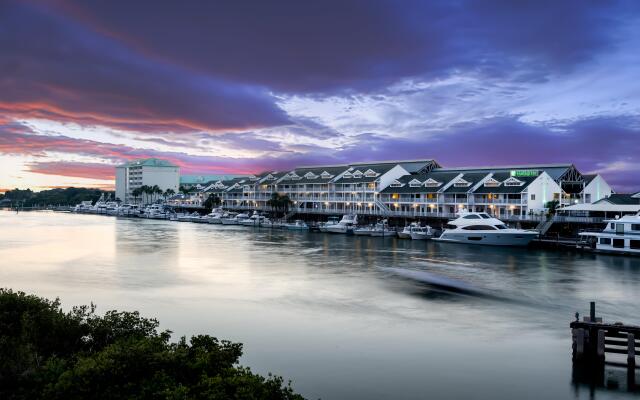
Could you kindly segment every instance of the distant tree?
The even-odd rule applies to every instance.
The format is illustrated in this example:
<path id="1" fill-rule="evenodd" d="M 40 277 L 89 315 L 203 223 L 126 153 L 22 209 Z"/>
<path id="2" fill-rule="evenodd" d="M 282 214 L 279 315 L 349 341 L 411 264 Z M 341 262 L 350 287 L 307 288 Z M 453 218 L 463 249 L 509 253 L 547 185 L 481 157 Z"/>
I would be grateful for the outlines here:
<path id="1" fill-rule="evenodd" d="M 209 194 L 209 195 L 203 204 L 204 208 L 210 212 L 214 208 L 218 207 L 221 203 L 221 199 L 215 194 Z"/>
<path id="2" fill-rule="evenodd" d="M 163 195 L 164 197 L 165 203 L 167 199 L 167 198 L 172 196 L 175 195 L 175 191 L 173 189 L 169 188 L 167 189 L 166 189 Z"/>
<path id="3" fill-rule="evenodd" d="M 158 331 L 158 320 L 141 317 L 138 312 L 109 311 L 103 316 L 96 315 L 94 305 L 75 307 L 66 313 L 62 310 L 58 299 L 53 301 L 0 288 L 0 377 L 0 398 L 4 400 L 43 399 L 108 399 L 112 400 L 129 399 L 262 399 L 285 400 L 302 399 L 281 377 L 273 376 L 263 377 L 238 364 L 243 345 L 205 335 L 192 336 L 188 341 L 184 336 L 176 343 L 170 343 L 171 331 Z"/>
<path id="4" fill-rule="evenodd" d="M 184 194 L 189 194 L 191 190 L 190 189 L 183 185 L 182 184 L 179 188 L 179 191 Z"/>
<path id="5" fill-rule="evenodd" d="M 548 210 L 548 214 L 551 215 L 555 215 L 558 207 L 559 207 L 559 202 L 558 200 L 554 200 L 546 203 L 545 206 Z"/>
<path id="6" fill-rule="evenodd" d="M 275 214 L 282 213 L 286 215 L 289 211 L 289 209 L 292 203 L 288 195 L 282 195 L 274 192 L 271 197 L 267 202 L 267 204 L 272 210 Z"/>

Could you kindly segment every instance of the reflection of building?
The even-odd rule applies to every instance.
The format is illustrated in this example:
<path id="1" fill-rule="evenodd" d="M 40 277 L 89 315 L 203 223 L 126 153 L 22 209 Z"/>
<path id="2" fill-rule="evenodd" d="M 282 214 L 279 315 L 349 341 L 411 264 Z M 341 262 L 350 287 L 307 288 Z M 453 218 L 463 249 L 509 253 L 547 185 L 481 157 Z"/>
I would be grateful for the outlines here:
<path id="1" fill-rule="evenodd" d="M 361 214 L 400 216 L 449 217 L 461 209 L 488 212 L 499 217 L 509 219 L 521 219 L 540 218 L 551 202 L 555 201 L 561 206 L 595 201 L 611 196 L 611 188 L 600 175 L 583 175 L 571 164 L 532 165 L 495 167 L 460 168 L 443 168 L 435 160 L 413 160 L 407 161 L 373 162 L 326 166 L 302 167 L 290 171 L 268 172 L 254 176 L 209 182 L 199 195 L 203 198 L 213 193 L 221 199 L 224 207 L 242 209 L 268 209 L 267 203 L 273 192 L 288 196 L 292 202 L 291 209 L 298 212 L 336 214 L 355 212 Z"/>
<path id="2" fill-rule="evenodd" d="M 133 190 L 142 186 L 152 186 L 157 185 L 163 192 L 170 188 L 177 193 L 179 189 L 179 167 L 173 164 L 168 161 L 154 158 L 134 160 L 130 162 L 116 167 L 116 197 L 125 202 L 130 202 L 134 200 L 131 194 Z"/>

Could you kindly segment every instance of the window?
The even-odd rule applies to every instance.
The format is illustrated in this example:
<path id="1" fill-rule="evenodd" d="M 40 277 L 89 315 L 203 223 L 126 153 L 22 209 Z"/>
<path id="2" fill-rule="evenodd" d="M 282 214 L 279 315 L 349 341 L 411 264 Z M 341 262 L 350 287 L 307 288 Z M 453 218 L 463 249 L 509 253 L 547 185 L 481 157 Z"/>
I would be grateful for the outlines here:
<path id="1" fill-rule="evenodd" d="M 311 172 L 309 172 L 303 176 L 306 178 L 309 179 L 316 179 L 318 176 Z"/>
<path id="2" fill-rule="evenodd" d="M 613 239 L 612 242 L 612 246 L 615 248 L 624 248 L 624 239 Z"/>
<path id="3" fill-rule="evenodd" d="M 614 230 L 615 228 L 615 223 L 610 223 L 610 229 Z"/>
<path id="4" fill-rule="evenodd" d="M 489 225 L 469 225 L 471 226 L 462 227 L 463 230 L 472 230 L 476 231 L 483 230 L 494 230 L 498 229 L 494 227 Z"/>
<path id="5" fill-rule="evenodd" d="M 521 186 L 525 183 L 513 177 L 511 177 L 504 181 L 505 186 Z"/>
<path id="6" fill-rule="evenodd" d="M 481 217 L 477 215 L 473 214 L 470 214 L 463 217 L 465 219 L 481 219 Z"/>
<path id="7" fill-rule="evenodd" d="M 491 178 L 486 181 L 485 180 L 484 186 L 487 187 L 497 187 L 501 185 L 502 184 L 498 181 L 492 178 Z"/>
<path id="8" fill-rule="evenodd" d="M 343 178 L 350 179 L 348 178 L 352 178 L 353 175 L 349 172 L 345 172 L 347 173 L 343 174 Z"/>
<path id="9" fill-rule="evenodd" d="M 640 231 L 640 224 L 632 224 L 631 226 L 631 230 L 636 231 Z"/>
<path id="10" fill-rule="evenodd" d="M 377 177 L 379 174 L 374 171 L 370 169 L 369 169 L 363 174 L 367 177 Z"/>
<path id="11" fill-rule="evenodd" d="M 587 193 L 586 195 L 585 193 L 585 203 L 591 203 L 591 194 Z"/>
<path id="12" fill-rule="evenodd" d="M 442 183 L 435 180 L 431 178 L 430 178 L 426 180 L 424 184 L 425 187 L 439 187 Z"/>
<path id="13" fill-rule="evenodd" d="M 397 193 L 393 193 L 391 197 L 393 199 L 397 199 L 399 198 L 399 194 Z"/>
<path id="14" fill-rule="evenodd" d="M 360 170 L 356 171 L 352 174 L 354 178 L 361 178 L 363 174 Z"/>
<path id="15" fill-rule="evenodd" d="M 403 185 L 402 183 L 397 180 L 390 184 L 392 185 L 389 186 L 394 187 L 402 187 Z"/>
<path id="16" fill-rule="evenodd" d="M 531 194 L 530 197 L 532 201 L 535 201 L 536 197 L 535 194 Z"/>
<path id="17" fill-rule="evenodd" d="M 630 240 L 630 249 L 633 249 L 640 250 L 640 240 Z"/>
<path id="18" fill-rule="evenodd" d="M 482 214 L 479 214 L 481 218 L 485 219 L 489 219 L 491 218 L 488 214 L 484 213 L 480 213 Z"/>
<path id="19" fill-rule="evenodd" d="M 495 226 L 500 230 L 507 229 L 508 229 L 506 225 L 502 224 L 498 225 Z"/>
<path id="20" fill-rule="evenodd" d="M 418 180 L 417 179 L 413 179 L 413 180 L 409 182 L 409 186 L 412 187 L 417 187 L 421 186 L 422 183 Z"/>
<path id="21" fill-rule="evenodd" d="M 468 187 L 472 184 L 471 183 L 463 179 L 460 179 L 455 182 L 454 183 L 454 187 Z"/>

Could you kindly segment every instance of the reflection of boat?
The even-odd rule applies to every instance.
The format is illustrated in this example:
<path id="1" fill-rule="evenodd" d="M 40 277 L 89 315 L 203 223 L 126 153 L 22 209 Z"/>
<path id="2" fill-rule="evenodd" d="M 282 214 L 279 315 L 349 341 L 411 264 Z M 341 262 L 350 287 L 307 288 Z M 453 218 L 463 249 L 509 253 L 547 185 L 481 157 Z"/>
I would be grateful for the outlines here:
<path id="1" fill-rule="evenodd" d="M 461 211 L 457 219 L 449 222 L 440 237 L 433 239 L 439 241 L 461 243 L 506 246 L 526 246 L 538 235 L 538 231 L 508 228 L 501 220 L 494 218 L 483 212 L 471 212 Z"/>
<path id="2" fill-rule="evenodd" d="M 413 228 L 410 234 L 410 238 L 413 240 L 424 240 L 432 238 L 434 235 L 434 230 L 429 226 L 422 227 L 418 226 Z"/>
<path id="3" fill-rule="evenodd" d="M 357 225 L 357 214 L 345 214 L 342 218 L 337 224 L 329 225 L 324 227 L 325 231 L 329 233 L 340 233 L 342 234 L 353 233 L 354 226 Z"/>
<path id="4" fill-rule="evenodd" d="M 289 223 L 283 224 L 283 227 L 288 230 L 309 230 L 308 226 L 304 221 L 300 220 L 295 220 L 293 223 Z"/>
<path id="5" fill-rule="evenodd" d="M 640 255 L 640 211 L 635 215 L 626 215 L 616 219 L 604 221 L 608 223 L 602 232 L 580 232 L 578 246 L 585 247 L 589 247 L 599 252 Z"/>
<path id="6" fill-rule="evenodd" d="M 331 226 L 336 225 L 340 222 L 339 221 L 338 217 L 332 216 L 330 217 L 329 217 L 327 222 L 321 222 L 318 226 L 320 232 L 327 232 L 327 227 Z"/>
<path id="7" fill-rule="evenodd" d="M 356 228 L 353 230 L 353 234 L 359 236 L 371 236 L 372 231 L 373 233 L 374 226 L 370 225 L 366 225 L 368 226 L 363 226 Z"/>

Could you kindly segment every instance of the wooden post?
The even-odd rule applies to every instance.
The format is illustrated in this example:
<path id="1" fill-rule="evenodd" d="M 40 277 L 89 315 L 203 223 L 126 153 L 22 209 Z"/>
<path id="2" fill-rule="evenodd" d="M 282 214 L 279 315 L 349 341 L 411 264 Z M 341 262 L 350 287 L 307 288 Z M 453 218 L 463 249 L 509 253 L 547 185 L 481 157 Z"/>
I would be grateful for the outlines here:
<path id="1" fill-rule="evenodd" d="M 585 335 L 585 331 L 583 328 L 579 328 L 577 329 L 576 330 L 576 355 L 577 359 L 582 359 L 584 355 Z"/>
<path id="2" fill-rule="evenodd" d="M 599 362 L 604 362 L 605 360 L 605 331 L 601 329 L 599 329 L 597 335 L 597 357 Z"/>
<path id="3" fill-rule="evenodd" d="M 629 333 L 627 338 L 628 340 L 628 349 L 627 353 L 628 355 L 627 359 L 627 363 L 629 367 L 635 367 L 635 341 L 634 334 L 630 333 Z"/>

